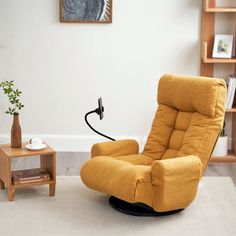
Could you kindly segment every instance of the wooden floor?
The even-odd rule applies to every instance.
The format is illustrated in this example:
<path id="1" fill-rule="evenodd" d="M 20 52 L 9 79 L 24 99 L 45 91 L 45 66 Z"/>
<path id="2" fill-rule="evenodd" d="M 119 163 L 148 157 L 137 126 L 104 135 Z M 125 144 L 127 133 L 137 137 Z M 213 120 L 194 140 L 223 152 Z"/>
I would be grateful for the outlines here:
<path id="1" fill-rule="evenodd" d="M 233 182 L 235 182 L 234 183 L 236 187 L 236 163 L 216 163 L 212 164 L 210 163 L 205 173 L 205 176 L 227 176 L 231 177 Z"/>

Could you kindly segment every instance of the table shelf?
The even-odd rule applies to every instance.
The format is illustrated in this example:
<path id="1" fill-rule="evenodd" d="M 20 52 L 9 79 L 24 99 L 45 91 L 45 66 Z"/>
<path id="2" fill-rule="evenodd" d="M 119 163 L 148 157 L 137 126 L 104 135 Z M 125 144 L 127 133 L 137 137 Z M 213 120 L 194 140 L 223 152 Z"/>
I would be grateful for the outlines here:
<path id="1" fill-rule="evenodd" d="M 52 184 L 56 182 L 52 179 L 49 180 L 41 181 L 36 181 L 28 183 L 22 183 L 12 184 L 14 188 L 20 188 L 29 187 L 41 185 L 50 184 Z"/>

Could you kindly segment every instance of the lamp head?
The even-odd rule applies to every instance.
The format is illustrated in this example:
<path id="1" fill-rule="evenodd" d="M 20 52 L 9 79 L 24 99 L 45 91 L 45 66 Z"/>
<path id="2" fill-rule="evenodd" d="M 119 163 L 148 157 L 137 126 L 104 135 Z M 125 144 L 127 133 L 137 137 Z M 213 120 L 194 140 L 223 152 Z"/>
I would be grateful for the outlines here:
<path id="1" fill-rule="evenodd" d="M 102 99 L 101 96 L 98 100 L 98 109 L 97 107 L 96 112 L 99 116 L 101 121 L 103 119 L 104 115 L 104 108 L 102 104 Z"/>

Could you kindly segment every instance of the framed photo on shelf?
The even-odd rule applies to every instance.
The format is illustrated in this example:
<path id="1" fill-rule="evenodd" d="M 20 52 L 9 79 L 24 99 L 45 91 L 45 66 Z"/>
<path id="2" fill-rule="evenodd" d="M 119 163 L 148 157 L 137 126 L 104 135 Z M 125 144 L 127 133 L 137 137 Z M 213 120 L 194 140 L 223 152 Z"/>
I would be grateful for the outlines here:
<path id="1" fill-rule="evenodd" d="M 215 35 L 214 46 L 213 50 L 213 54 L 212 57 L 215 58 L 232 58 L 233 39 L 233 35 Z"/>

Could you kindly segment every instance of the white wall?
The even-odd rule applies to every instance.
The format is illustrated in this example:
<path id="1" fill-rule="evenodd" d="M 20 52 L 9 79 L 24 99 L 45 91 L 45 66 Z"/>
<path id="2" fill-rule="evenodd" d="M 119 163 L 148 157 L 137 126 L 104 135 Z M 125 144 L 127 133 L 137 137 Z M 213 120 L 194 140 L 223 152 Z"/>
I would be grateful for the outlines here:
<path id="1" fill-rule="evenodd" d="M 84 115 L 88 110 L 96 108 L 98 96 L 103 96 L 105 108 L 105 117 L 103 121 L 99 121 L 98 117 L 90 118 L 94 125 L 110 135 L 135 136 L 144 136 L 148 133 L 156 107 L 156 94 L 158 78 L 166 72 L 199 75 L 200 59 L 200 29 L 201 1 L 197 0 L 182 1 L 178 0 L 113 0 L 113 23 L 105 25 L 93 24 L 68 24 L 59 22 L 59 0 L 0 0 L 0 80 L 15 80 L 16 85 L 23 91 L 23 100 L 25 107 L 20 116 L 23 134 L 78 135 L 94 135 L 84 123 Z M 1 95 L 0 100 L 0 134 L 8 134 L 11 126 L 11 118 L 3 113 L 7 107 L 7 100 Z"/>

